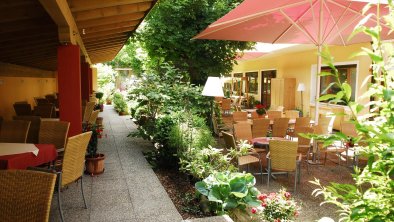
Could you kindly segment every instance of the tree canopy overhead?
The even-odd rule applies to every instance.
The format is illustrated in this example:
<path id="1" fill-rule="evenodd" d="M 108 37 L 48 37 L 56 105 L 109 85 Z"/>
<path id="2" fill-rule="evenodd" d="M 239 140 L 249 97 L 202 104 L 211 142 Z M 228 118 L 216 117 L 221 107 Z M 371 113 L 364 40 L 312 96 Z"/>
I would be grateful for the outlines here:
<path id="1" fill-rule="evenodd" d="M 137 73 L 143 70 L 147 71 L 161 73 L 160 67 L 163 63 L 167 63 L 180 70 L 188 73 L 192 83 L 203 84 L 208 76 L 216 76 L 229 74 L 235 61 L 236 51 L 248 49 L 252 46 L 252 43 L 231 41 L 205 40 L 193 40 L 192 38 L 204 29 L 210 24 L 225 14 L 242 1 L 240 0 L 184 0 L 180 1 L 170 0 L 160 0 L 145 19 L 135 36 L 131 38 L 129 43 L 126 47 L 126 51 L 132 60 L 131 64 L 132 68 L 138 68 Z M 144 53 L 144 57 L 137 53 L 137 48 L 141 48 Z"/>

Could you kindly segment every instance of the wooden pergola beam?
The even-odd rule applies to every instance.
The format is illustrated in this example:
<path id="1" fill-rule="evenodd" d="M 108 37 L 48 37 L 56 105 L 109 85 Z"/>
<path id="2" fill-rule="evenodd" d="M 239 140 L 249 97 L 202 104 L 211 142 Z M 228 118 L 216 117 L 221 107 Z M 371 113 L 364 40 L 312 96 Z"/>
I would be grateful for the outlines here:
<path id="1" fill-rule="evenodd" d="M 83 21 L 79 21 L 78 24 L 79 29 L 81 29 L 98 26 L 103 25 L 107 25 L 114 24 L 122 22 L 132 21 L 135 20 L 139 20 L 143 18 L 145 14 L 142 12 L 135 12 L 137 13 L 132 13 L 128 14 L 120 15 L 113 16 L 101 18 L 88 20 Z"/>
<path id="2" fill-rule="evenodd" d="M 66 0 L 39 0 L 40 2 L 58 26 L 59 36 L 59 41 L 62 43 L 74 43 L 72 44 L 78 43 L 79 46 L 82 52 L 85 56 L 88 63 L 91 63 L 88 53 L 85 47 L 81 37 L 78 32 L 78 28 L 72 14 L 70 9 Z"/>
<path id="3" fill-rule="evenodd" d="M 77 12 L 73 12 L 75 20 L 78 22 L 88 20 L 102 18 L 112 16 L 127 14 L 138 12 L 144 12 L 150 9 L 151 5 L 151 2 L 144 2 L 142 3 L 136 3 L 125 5 L 120 5 L 109 7 L 89 10 Z"/>
<path id="4" fill-rule="evenodd" d="M 136 27 L 134 26 L 138 25 L 139 21 L 135 20 L 136 21 L 130 21 L 117 23 L 113 24 L 97 26 L 88 28 L 83 28 L 85 29 L 80 30 L 80 33 L 84 33 L 87 34 L 104 31 L 107 31 L 120 28 L 132 27 L 135 29 Z"/>
<path id="5" fill-rule="evenodd" d="M 83 11 L 101 8 L 117 6 L 125 5 L 130 4 L 146 2 L 152 2 L 152 0 L 107 0 L 103 1 L 91 0 L 69 0 L 69 4 L 72 11 L 73 12 Z"/>
<path id="6" fill-rule="evenodd" d="M 84 42 L 88 43 L 89 42 L 99 41 L 105 39 L 111 39 L 121 37 L 121 36 L 128 37 L 127 33 L 114 33 L 116 34 L 112 34 L 103 36 L 83 36 L 83 38 Z"/>
<path id="7" fill-rule="evenodd" d="M 98 32 L 94 33 L 87 34 L 83 35 L 87 38 L 94 37 L 108 36 L 111 36 L 118 33 L 119 34 L 127 32 L 130 32 L 134 30 L 136 28 L 132 27 L 128 27 L 124 28 L 119 28 L 107 31 Z"/>
<path id="8" fill-rule="evenodd" d="M 121 38 L 119 39 L 114 39 L 105 41 L 93 42 L 89 44 L 86 44 L 86 47 L 89 48 L 95 47 L 103 45 L 113 44 L 122 43 L 124 44 L 127 40 L 127 38 L 125 39 L 126 38 Z"/>

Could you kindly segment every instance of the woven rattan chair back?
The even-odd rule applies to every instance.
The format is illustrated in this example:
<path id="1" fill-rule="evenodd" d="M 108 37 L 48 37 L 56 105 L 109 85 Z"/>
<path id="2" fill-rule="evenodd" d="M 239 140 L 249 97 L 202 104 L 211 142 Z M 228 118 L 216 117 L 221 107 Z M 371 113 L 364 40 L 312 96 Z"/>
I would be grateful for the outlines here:
<path id="1" fill-rule="evenodd" d="M 37 106 L 48 104 L 49 104 L 49 102 L 46 98 L 40 97 L 36 97 L 34 98 Z"/>
<path id="2" fill-rule="evenodd" d="M 13 105 L 14 109 L 17 116 L 31 116 L 33 114 L 32 111 L 31 105 L 27 103 L 16 103 L 14 104 Z"/>
<path id="3" fill-rule="evenodd" d="M 254 111 L 252 112 L 251 113 L 251 119 L 254 119 L 252 120 L 260 118 L 259 114 L 255 111 Z"/>
<path id="4" fill-rule="evenodd" d="M 282 111 L 272 110 L 268 110 L 267 113 L 268 119 L 273 120 L 277 118 L 281 118 L 282 116 Z"/>
<path id="5" fill-rule="evenodd" d="M 284 114 L 285 114 L 285 117 L 291 119 L 295 119 L 299 118 L 299 111 L 295 110 L 286 110 Z"/>
<path id="6" fill-rule="evenodd" d="M 247 116 L 247 112 L 238 111 L 234 111 L 236 112 L 233 112 L 233 120 L 234 122 L 239 121 L 247 121 L 248 117 Z"/>
<path id="7" fill-rule="evenodd" d="M 300 127 L 296 129 L 298 130 L 296 132 L 295 130 L 295 135 L 297 135 L 298 139 L 298 151 L 296 152 L 301 153 L 305 156 L 307 153 L 310 147 L 311 143 L 311 139 L 300 136 L 299 133 L 307 134 L 309 133 L 313 133 L 314 131 L 314 129 L 310 127 Z"/>
<path id="8" fill-rule="evenodd" d="M 27 137 L 30 125 L 30 121 L 18 120 L 14 120 L 12 121 L 3 121 L 0 133 L 0 142 L 7 143 L 26 143 L 27 139 Z"/>
<path id="9" fill-rule="evenodd" d="M 49 217 L 51 205 L 52 197 L 56 180 L 56 174 L 25 170 L 0 170 L 0 209 L 1 221 L 11 222 L 15 221 L 49 221 Z"/>
<path id="10" fill-rule="evenodd" d="M 271 161 L 271 169 L 275 170 L 291 172 L 296 170 L 296 163 L 297 153 L 298 143 L 294 141 L 276 140 L 271 140 L 269 143 L 269 150 Z"/>
<path id="11" fill-rule="evenodd" d="M 48 144 L 54 144 L 57 149 L 64 149 L 67 137 L 70 124 L 69 122 L 63 121 L 42 121 L 41 124 L 39 134 L 39 143 Z"/>
<path id="12" fill-rule="evenodd" d="M 298 117 L 297 119 L 296 117 L 295 125 L 295 129 L 301 127 L 309 127 L 310 125 L 310 117 Z"/>
<path id="13" fill-rule="evenodd" d="M 82 175 L 84 167 L 85 158 L 87 147 L 91 137 L 92 132 L 90 131 L 68 138 L 65 150 L 62 166 L 62 177 L 61 188 L 79 179 Z"/>
<path id="14" fill-rule="evenodd" d="M 87 102 L 83 113 L 83 121 L 84 123 L 88 122 L 93 111 L 94 110 L 95 102 Z"/>
<path id="15" fill-rule="evenodd" d="M 284 137 L 286 136 L 289 122 L 289 118 L 276 118 L 273 123 L 272 130 L 272 136 L 275 137 Z"/>
<path id="16" fill-rule="evenodd" d="M 95 112 L 94 110 L 90 116 L 88 123 L 91 124 L 95 124 L 99 114 L 100 110 L 95 110 Z"/>
<path id="17" fill-rule="evenodd" d="M 230 113 L 231 107 L 231 99 L 227 98 L 224 98 L 222 101 L 221 108 L 223 113 L 226 114 Z"/>
<path id="18" fill-rule="evenodd" d="M 358 134 L 354 123 L 350 122 L 346 122 L 345 121 L 341 122 L 341 132 L 347 136 L 356 137 L 358 136 Z"/>
<path id="19" fill-rule="evenodd" d="M 48 103 L 46 104 L 42 104 L 35 107 L 34 114 L 41 117 L 42 118 L 52 118 L 56 116 L 55 108 L 53 104 Z"/>
<path id="20" fill-rule="evenodd" d="M 246 140 L 251 141 L 253 137 L 252 135 L 251 124 L 250 124 L 246 122 L 241 122 L 233 125 L 234 129 L 234 134 L 237 142 L 239 142 L 241 140 Z"/>
<path id="21" fill-rule="evenodd" d="M 225 144 L 227 150 L 234 149 L 236 149 L 237 146 L 236 145 L 235 139 L 233 135 L 227 132 L 222 132 L 223 137 Z"/>
<path id="22" fill-rule="evenodd" d="M 38 116 L 14 116 L 13 119 L 16 120 L 20 120 L 29 121 L 31 122 L 30 125 L 28 133 L 26 142 L 28 143 L 32 143 L 36 144 L 39 143 L 38 137 L 39 139 L 39 133 L 41 122 L 41 118 Z"/>
<path id="23" fill-rule="evenodd" d="M 260 137 L 266 137 L 270 126 L 270 121 L 269 119 L 265 119 L 259 118 L 261 119 L 253 119 L 252 134 L 253 138 Z"/>
<path id="24" fill-rule="evenodd" d="M 330 116 L 320 116 L 318 122 L 319 126 L 322 128 L 323 132 L 323 134 L 328 134 L 332 133 L 333 125 L 334 121 L 336 116 L 334 115 Z"/>

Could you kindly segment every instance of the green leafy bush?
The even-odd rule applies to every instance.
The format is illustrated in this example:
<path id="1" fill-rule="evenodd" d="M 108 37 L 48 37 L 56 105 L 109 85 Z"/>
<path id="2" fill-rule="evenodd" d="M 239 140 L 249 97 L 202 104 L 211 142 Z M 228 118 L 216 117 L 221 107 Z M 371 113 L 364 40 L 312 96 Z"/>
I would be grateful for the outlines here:
<path id="1" fill-rule="evenodd" d="M 249 207 L 256 207 L 260 205 L 260 201 L 256 198 L 260 193 L 255 186 L 256 181 L 254 176 L 249 173 L 218 172 L 217 172 L 210 175 L 202 181 L 197 182 L 195 185 L 196 190 L 201 194 L 207 197 L 211 204 L 211 210 L 220 215 L 230 212 L 236 209 L 239 209 L 244 211 Z"/>
<path id="2" fill-rule="evenodd" d="M 363 25 L 370 19 L 374 17 L 374 21 L 379 21 L 379 14 L 375 14 L 371 13 L 359 23 L 354 34 L 363 33 L 370 36 L 372 40 L 371 49 L 362 48 L 362 52 L 355 55 L 368 55 L 372 61 L 371 70 L 371 77 L 375 80 L 368 85 L 368 90 L 362 98 L 374 98 L 369 104 L 373 107 L 367 115 L 360 115 L 365 106 L 356 102 L 350 101 L 351 93 L 351 88 L 348 83 L 340 81 L 338 71 L 335 67 L 333 59 L 328 51 L 322 53 L 323 58 L 333 71 L 332 73 L 321 73 L 321 75 L 331 75 L 337 80 L 328 87 L 338 87 L 341 91 L 335 95 L 329 94 L 322 96 L 320 100 L 332 99 L 332 103 L 340 103 L 347 104 L 351 110 L 353 115 L 352 118 L 356 126 L 358 136 L 355 141 L 362 141 L 359 145 L 358 154 L 367 157 L 367 165 L 361 169 L 355 166 L 355 174 L 352 175 L 356 184 L 346 184 L 332 183 L 328 186 L 321 186 L 319 179 L 312 182 L 319 187 L 312 193 L 317 196 L 322 195 L 325 199 L 324 203 L 329 203 L 334 204 L 340 208 L 341 221 L 394 221 L 394 132 L 394 73 L 392 69 L 394 62 L 394 48 L 391 42 L 381 42 L 380 23 L 375 27 L 368 27 Z M 391 0 L 388 5 L 390 11 L 390 15 L 384 15 L 385 25 L 394 31 L 394 6 Z M 343 135 L 336 134 L 326 139 L 325 144 L 330 143 L 334 139 L 343 139 Z M 369 3 L 367 7 L 371 6 Z"/>

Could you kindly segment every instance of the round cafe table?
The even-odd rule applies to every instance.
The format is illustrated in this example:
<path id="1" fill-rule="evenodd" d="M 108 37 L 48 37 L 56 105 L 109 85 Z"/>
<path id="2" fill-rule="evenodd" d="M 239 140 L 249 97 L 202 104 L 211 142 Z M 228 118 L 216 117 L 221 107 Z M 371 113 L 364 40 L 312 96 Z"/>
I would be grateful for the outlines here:
<path id="1" fill-rule="evenodd" d="M 252 139 L 252 143 L 258 145 L 269 145 L 269 141 L 272 140 L 287 140 L 286 138 L 280 137 L 257 137 Z"/>

